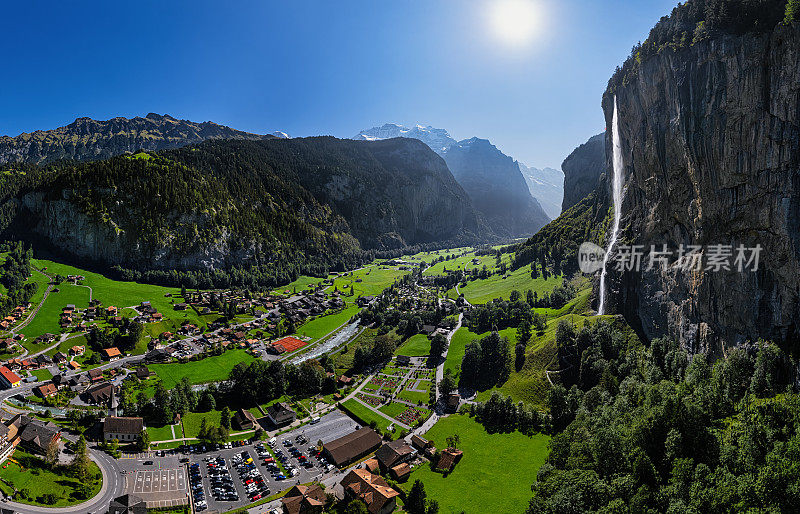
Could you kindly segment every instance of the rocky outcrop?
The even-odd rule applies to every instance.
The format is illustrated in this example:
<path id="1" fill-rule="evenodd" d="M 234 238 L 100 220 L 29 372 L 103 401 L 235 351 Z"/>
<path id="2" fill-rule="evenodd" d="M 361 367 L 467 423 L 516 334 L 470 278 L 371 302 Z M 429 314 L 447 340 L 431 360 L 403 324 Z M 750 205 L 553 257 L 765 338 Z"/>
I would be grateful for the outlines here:
<path id="1" fill-rule="evenodd" d="M 516 161 L 499 150 L 486 139 L 473 138 L 458 143 L 450 147 L 443 156 L 454 177 L 469 195 L 473 205 L 482 215 L 495 234 L 508 238 L 533 235 L 550 221 L 538 201 L 532 197 Z"/>
<path id="2" fill-rule="evenodd" d="M 566 211 L 581 200 L 598 187 L 601 174 L 605 171 L 606 162 L 605 153 L 605 134 L 601 133 L 594 136 L 574 150 L 563 162 L 561 167 L 564 173 L 562 210 Z"/>
<path id="3" fill-rule="evenodd" d="M 506 239 L 531 235 L 560 213 L 563 180 L 558 170 L 529 168 L 504 154 L 487 140 L 474 137 L 457 142 L 443 129 L 419 125 L 409 128 L 395 124 L 388 123 L 381 126 L 362 131 L 351 139 L 366 141 L 377 141 L 393 138 L 412 138 L 422 141 L 444 159 L 458 182 L 468 194 L 473 205 L 494 233 Z"/>
<path id="4" fill-rule="evenodd" d="M 250 134 L 211 122 L 198 123 L 186 120 L 178 120 L 170 116 L 151 113 L 144 117 L 127 118 L 119 117 L 104 121 L 83 117 L 66 126 L 46 131 L 39 130 L 14 137 L 0 136 L 0 165 L 12 162 L 27 162 L 40 164 L 62 159 L 83 160 L 97 160 L 140 150 L 152 151 L 178 147 L 213 139 L 245 139 L 250 140 L 269 139 L 278 136 Z"/>
<path id="5" fill-rule="evenodd" d="M 612 273 L 611 298 L 618 312 L 622 312 L 649 337 L 673 335 L 694 351 L 714 350 L 760 337 L 796 344 L 800 335 L 800 88 L 800 27 L 780 25 L 765 34 L 723 35 L 677 51 L 666 49 L 643 62 L 634 76 L 611 82 L 602 102 L 610 135 L 614 100 L 616 95 L 625 170 L 625 190 L 622 212 L 623 242 L 646 246 L 666 244 L 675 250 L 680 245 L 762 245 L 758 271 L 683 271 L 674 266 L 666 270 Z M 606 141 L 607 169 L 611 167 L 610 141 Z"/>

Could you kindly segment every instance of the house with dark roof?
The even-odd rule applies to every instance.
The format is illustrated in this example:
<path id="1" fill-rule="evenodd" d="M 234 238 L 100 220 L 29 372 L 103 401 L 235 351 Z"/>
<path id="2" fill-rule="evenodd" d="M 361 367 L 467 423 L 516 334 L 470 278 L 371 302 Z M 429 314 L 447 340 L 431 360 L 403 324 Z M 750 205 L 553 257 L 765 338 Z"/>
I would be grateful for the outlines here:
<path id="1" fill-rule="evenodd" d="M 372 514 L 388 514 L 394 511 L 396 507 L 396 497 L 400 495 L 395 489 L 391 488 L 387 482 L 379 475 L 375 475 L 364 469 L 353 469 L 342 479 L 341 484 L 347 497 L 353 499 L 359 499 L 367 505 L 368 512 Z"/>
<path id="2" fill-rule="evenodd" d="M 15 445 L 19 445 L 28 450 L 41 455 L 45 455 L 51 444 L 57 443 L 60 437 L 60 427 L 50 422 L 45 423 L 36 419 L 23 414 L 18 414 L 4 424 L 5 430 L 6 440 Z"/>
<path id="3" fill-rule="evenodd" d="M 238 427 L 241 430 L 253 430 L 258 426 L 258 422 L 253 414 L 247 410 L 243 409 L 239 409 L 234 415 L 232 420 L 234 425 Z"/>
<path id="4" fill-rule="evenodd" d="M 103 380 L 103 372 L 100 368 L 96 368 L 89 370 L 87 373 L 89 380 L 93 382 L 98 382 Z"/>
<path id="5" fill-rule="evenodd" d="M 293 422 L 296 418 L 296 413 L 286 404 L 282 402 L 277 402 L 267 407 L 266 412 L 268 420 L 274 425 L 279 427 L 287 425 Z"/>
<path id="6" fill-rule="evenodd" d="M 108 416 L 103 423 L 103 437 L 104 441 L 108 442 L 115 439 L 120 442 L 125 443 L 129 443 L 137 441 L 141 433 L 144 429 L 143 418 L 139 417 L 120 417 Z"/>
<path id="7" fill-rule="evenodd" d="M 436 470 L 451 471 L 462 457 L 463 453 L 462 451 L 454 448 L 447 448 L 441 452 L 439 460 L 436 465 Z"/>
<path id="8" fill-rule="evenodd" d="M 281 500 L 282 507 L 284 514 L 322 514 L 327 499 L 325 491 L 319 484 L 314 484 L 310 486 L 300 485 L 293 486 L 284 496 Z"/>
<path id="9" fill-rule="evenodd" d="M 432 442 L 417 435 L 413 434 L 411 437 L 411 443 L 417 450 L 422 451 L 429 447 L 433 446 Z"/>
<path id="10" fill-rule="evenodd" d="M 400 464 L 407 462 L 412 459 L 417 452 L 403 438 L 398 440 L 385 443 L 375 452 L 375 457 L 380 464 L 382 471 L 387 472 L 392 468 Z"/>
<path id="11" fill-rule="evenodd" d="M 338 467 L 342 467 L 358 460 L 375 450 L 381 445 L 382 440 L 380 435 L 369 427 L 364 427 L 360 429 L 337 439 L 324 444 L 323 450 L 327 457 Z"/>
<path id="12" fill-rule="evenodd" d="M 109 404 L 114 395 L 114 386 L 109 382 L 105 382 L 93 386 L 87 389 L 83 395 L 86 401 L 89 403 L 97 405 L 102 405 Z"/>

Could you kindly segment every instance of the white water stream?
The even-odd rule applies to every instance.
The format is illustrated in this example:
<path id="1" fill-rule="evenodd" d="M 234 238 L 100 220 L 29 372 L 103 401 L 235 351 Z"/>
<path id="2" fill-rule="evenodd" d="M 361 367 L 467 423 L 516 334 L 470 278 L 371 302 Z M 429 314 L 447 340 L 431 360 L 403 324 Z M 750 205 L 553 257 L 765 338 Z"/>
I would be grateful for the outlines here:
<path id="1" fill-rule="evenodd" d="M 600 296 L 599 300 L 598 315 L 605 314 L 606 292 L 606 285 L 607 263 L 618 237 L 621 214 L 623 190 L 623 163 L 619 129 L 617 102 L 615 96 L 614 101 L 614 108 L 612 120 L 612 139 L 613 153 L 612 157 L 613 169 L 613 180 L 612 187 L 614 214 L 614 218 L 612 228 L 612 235 L 604 255 L 601 273 L 599 292 Z"/>

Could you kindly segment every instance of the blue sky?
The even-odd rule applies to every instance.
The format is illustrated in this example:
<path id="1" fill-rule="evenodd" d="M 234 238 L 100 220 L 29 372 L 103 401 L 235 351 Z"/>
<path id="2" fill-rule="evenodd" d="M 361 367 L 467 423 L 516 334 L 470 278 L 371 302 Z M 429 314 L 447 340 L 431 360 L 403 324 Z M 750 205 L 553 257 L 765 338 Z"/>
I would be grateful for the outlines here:
<path id="1" fill-rule="evenodd" d="M 477 136 L 489 139 L 503 151 L 532 166 L 557 166 L 572 149 L 605 128 L 599 100 L 614 67 L 622 62 L 635 42 L 645 39 L 651 26 L 670 11 L 677 1 L 535 0 L 536 33 L 527 45 L 511 46 L 489 27 L 494 2 L 486 0 L 323 1 L 183 2 L 13 2 L 6 5 L 0 21 L 0 43 L 4 49 L 0 90 L 0 136 L 60 127 L 83 115 L 99 119 L 140 116 L 154 112 L 197 121 L 209 120 L 259 134 L 280 129 L 294 136 L 328 134 L 343 138 L 384 122 L 422 123 L 445 128 L 457 139 Z"/>

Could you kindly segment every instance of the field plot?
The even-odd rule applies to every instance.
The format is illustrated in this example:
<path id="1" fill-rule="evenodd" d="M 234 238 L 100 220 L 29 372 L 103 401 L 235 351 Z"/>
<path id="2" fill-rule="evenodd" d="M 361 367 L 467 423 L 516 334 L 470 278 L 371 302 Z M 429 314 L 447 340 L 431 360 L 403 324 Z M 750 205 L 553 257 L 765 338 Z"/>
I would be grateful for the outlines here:
<path id="1" fill-rule="evenodd" d="M 544 435 L 526 436 L 518 432 L 490 434 L 478 423 L 465 415 L 453 415 L 438 421 L 425 436 L 439 448 L 446 446 L 446 438 L 455 434 L 459 435 L 461 442 L 459 447 L 465 453 L 451 474 L 445 476 L 431 471 L 429 466 L 418 466 L 404 486 L 407 492 L 416 479 L 423 481 L 428 497 L 437 499 L 442 513 L 463 512 L 470 514 L 479 514 L 489 512 L 524 512 L 531 496 L 530 486 L 536 481 L 537 473 L 549 453 L 548 447 L 549 437 Z"/>
<path id="2" fill-rule="evenodd" d="M 245 351 L 236 349 L 227 351 L 219 355 L 206 358 L 202 360 L 185 363 L 154 364 L 148 367 L 160 378 L 167 389 L 172 389 L 185 375 L 194 384 L 214 382 L 226 380 L 234 366 L 239 362 L 250 362 L 255 359 Z"/>
<path id="3" fill-rule="evenodd" d="M 431 341 L 425 334 L 417 334 L 407 339 L 401 346 L 399 346 L 395 351 L 395 355 L 401 355 L 414 357 L 421 356 L 426 356 L 430 355 Z"/>

